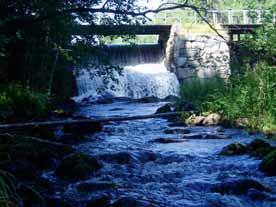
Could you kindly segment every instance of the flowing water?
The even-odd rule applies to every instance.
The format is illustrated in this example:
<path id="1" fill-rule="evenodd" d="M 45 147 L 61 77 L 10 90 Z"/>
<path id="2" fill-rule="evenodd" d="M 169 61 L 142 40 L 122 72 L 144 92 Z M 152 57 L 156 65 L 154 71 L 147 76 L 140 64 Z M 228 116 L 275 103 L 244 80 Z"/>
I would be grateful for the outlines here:
<path id="1" fill-rule="evenodd" d="M 80 207 L 83 201 L 105 195 L 115 200 L 125 196 L 144 201 L 150 201 L 156 206 L 179 207 L 214 207 L 218 206 L 229 207 L 275 207 L 275 194 L 267 193 L 267 200 L 259 200 L 249 193 L 244 195 L 223 195 L 211 191 L 211 187 L 231 180 L 244 179 L 254 179 L 276 191 L 276 177 L 265 177 L 258 169 L 260 160 L 245 155 L 241 156 L 221 156 L 217 153 L 225 146 L 233 142 L 250 143 L 255 136 L 250 136 L 242 130 L 234 129 L 225 129 L 224 134 L 231 137 L 231 139 L 195 140 L 190 140 L 180 143 L 160 144 L 151 142 L 157 138 L 180 138 L 184 135 L 176 134 L 165 134 L 164 130 L 168 128 L 169 121 L 162 119 L 150 119 L 146 120 L 128 121 L 117 123 L 108 123 L 102 132 L 90 136 L 89 141 L 75 146 L 77 150 L 98 157 L 105 166 L 95 175 L 91 175 L 92 178 L 80 183 L 110 184 L 115 187 L 102 187 L 87 193 L 77 191 L 78 183 L 71 184 L 67 190 L 63 192 L 63 196 L 79 202 Z M 89 117 L 122 116 L 149 114 L 154 113 L 156 109 L 165 103 L 148 103 L 144 104 L 138 103 L 118 102 L 114 104 L 82 106 L 77 114 Z M 217 134 L 221 127 L 187 127 L 193 132 Z"/>
<path id="2" fill-rule="evenodd" d="M 118 122 L 111 122 L 105 125 L 103 131 L 88 136 L 88 140 L 75 146 L 77 150 L 94 156 L 103 163 L 103 168 L 89 179 L 81 182 L 69 184 L 64 190 L 57 192 L 56 196 L 64 197 L 74 202 L 76 206 L 84 206 L 85 201 L 107 195 L 113 202 L 122 197 L 130 197 L 136 200 L 151 202 L 153 206 L 180 207 L 275 207 L 276 177 L 265 177 L 258 169 L 260 160 L 246 155 L 238 156 L 218 156 L 219 151 L 225 146 L 233 142 L 250 143 L 257 135 L 249 135 L 240 129 L 223 129 L 219 127 L 185 127 L 193 132 L 228 135 L 231 139 L 192 139 L 177 143 L 162 144 L 152 141 L 158 138 L 182 138 L 182 134 L 167 134 L 163 131 L 170 128 L 168 120 L 157 118 L 153 119 Z M 119 76 L 119 83 L 115 88 L 115 92 L 109 89 L 104 90 L 114 96 L 126 96 L 132 98 L 139 98 L 152 95 L 162 98 L 168 95 L 177 95 L 178 83 L 176 77 L 167 71 L 161 63 L 144 63 L 138 65 L 125 67 L 123 76 Z M 153 114 L 159 106 L 166 104 L 161 102 L 157 103 L 141 103 L 118 101 L 113 103 L 100 105 L 94 104 L 82 105 L 75 114 L 91 118 L 100 117 L 123 116 Z M 211 190 L 213 186 L 230 181 L 252 179 L 256 180 L 272 189 L 272 192 L 264 192 L 266 198 L 260 199 L 256 196 L 263 193 L 252 190 L 240 195 L 233 193 L 223 195 Z M 103 95 L 96 90 L 102 83 L 100 78 L 92 80 L 84 69 L 82 73 L 77 79 L 80 95 L 74 99 L 79 101 L 86 97 L 96 99 Z M 86 183 L 90 188 L 83 191 L 77 187 Z"/>

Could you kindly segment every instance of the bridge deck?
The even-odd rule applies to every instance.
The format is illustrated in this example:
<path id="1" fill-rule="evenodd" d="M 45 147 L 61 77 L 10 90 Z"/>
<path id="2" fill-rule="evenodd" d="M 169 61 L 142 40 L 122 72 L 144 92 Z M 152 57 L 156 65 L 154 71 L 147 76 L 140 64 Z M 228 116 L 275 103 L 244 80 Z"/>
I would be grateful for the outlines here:
<path id="1" fill-rule="evenodd" d="M 74 34 L 77 35 L 106 35 L 104 36 L 113 35 L 130 35 L 134 34 L 139 35 L 158 35 L 166 33 L 170 33 L 171 27 L 171 25 L 80 25 L 82 26 L 77 26 L 74 30 Z"/>
<path id="2" fill-rule="evenodd" d="M 238 37 L 238 42 L 240 39 L 240 35 L 243 34 L 254 34 L 256 29 L 262 26 L 262 24 L 223 24 L 222 27 L 226 29 L 228 34 L 230 37 L 230 41 L 233 41 L 234 37 L 234 35 L 237 35 Z"/>

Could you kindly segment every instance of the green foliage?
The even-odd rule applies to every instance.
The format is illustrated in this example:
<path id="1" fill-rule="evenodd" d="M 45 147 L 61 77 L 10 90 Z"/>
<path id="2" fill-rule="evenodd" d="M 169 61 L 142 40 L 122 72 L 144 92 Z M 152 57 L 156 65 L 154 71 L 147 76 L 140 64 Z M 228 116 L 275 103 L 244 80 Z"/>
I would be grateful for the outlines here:
<path id="1" fill-rule="evenodd" d="M 24 89 L 21 85 L 17 84 L 9 84 L 11 85 L 7 85 L 0 87 L 0 117 L 2 114 L 2 119 L 9 118 L 7 117 L 11 116 L 30 118 L 38 118 L 47 115 L 48 111 L 48 98 L 45 94 L 34 92 L 29 89 Z"/>
<path id="2" fill-rule="evenodd" d="M 218 76 L 214 76 L 214 77 L 204 79 L 194 78 L 183 83 L 181 87 L 180 92 L 181 100 L 185 102 L 187 102 L 193 105 L 196 109 L 201 110 L 203 109 L 203 103 L 213 100 L 214 98 L 215 97 L 221 94 L 224 94 L 226 85 L 223 79 Z"/>
<path id="3" fill-rule="evenodd" d="M 275 88 L 276 67 L 266 65 L 261 63 L 256 66 L 256 72 L 249 71 L 239 80 L 233 80 L 231 85 L 227 88 L 227 93 L 222 96 L 218 96 L 212 101 L 207 102 L 206 107 L 208 110 L 217 111 L 221 111 L 228 120 L 234 121 L 239 118 L 247 118 L 249 122 L 249 128 L 259 129 L 263 131 L 274 130 L 276 125 L 276 119 L 275 121 L 276 113 L 276 86 Z"/>

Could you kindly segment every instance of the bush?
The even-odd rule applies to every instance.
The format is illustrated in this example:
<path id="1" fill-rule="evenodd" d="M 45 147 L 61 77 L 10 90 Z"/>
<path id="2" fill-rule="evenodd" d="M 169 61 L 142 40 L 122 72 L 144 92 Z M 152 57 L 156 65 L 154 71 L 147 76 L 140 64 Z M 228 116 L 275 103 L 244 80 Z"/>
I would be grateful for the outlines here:
<path id="1" fill-rule="evenodd" d="M 4 119 L 11 116 L 19 118 L 37 118 L 42 117 L 48 114 L 48 99 L 47 95 L 40 93 L 34 92 L 28 89 L 23 88 L 20 84 L 11 84 L 4 86 L 0 87 L 0 118 Z"/>
<path id="2" fill-rule="evenodd" d="M 213 101 L 209 101 L 206 105 L 208 110 L 215 111 L 222 111 L 226 119 L 227 119 L 233 122 L 238 118 L 247 118 L 249 123 L 249 128 L 259 129 L 263 131 L 270 131 L 276 129 L 276 124 L 275 120 L 276 114 L 276 85 L 275 81 L 276 73 L 276 67 L 270 66 L 263 63 L 261 63 L 256 66 L 255 72 L 249 71 L 239 80 L 233 80 L 231 86 L 227 88 L 227 92 L 221 96 L 217 96 Z"/>

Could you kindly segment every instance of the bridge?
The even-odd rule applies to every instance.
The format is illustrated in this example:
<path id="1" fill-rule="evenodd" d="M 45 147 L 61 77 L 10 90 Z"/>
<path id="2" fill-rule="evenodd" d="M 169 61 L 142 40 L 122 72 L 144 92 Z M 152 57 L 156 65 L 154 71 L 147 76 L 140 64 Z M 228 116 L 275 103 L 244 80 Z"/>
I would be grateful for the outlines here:
<path id="1" fill-rule="evenodd" d="M 159 39 L 157 43 L 162 44 L 166 43 L 169 37 L 172 25 L 80 25 L 82 26 L 77 26 L 74 30 L 74 35 L 101 35 L 105 36 L 116 35 L 159 35 Z"/>
<path id="2" fill-rule="evenodd" d="M 154 19 L 153 24 L 141 25 L 81 25 L 77 26 L 74 30 L 74 35 L 102 35 L 106 36 L 115 35 L 159 35 L 158 43 L 162 44 L 166 43 L 170 35 L 171 25 L 178 23 L 184 23 L 189 20 L 182 17 L 176 12 L 169 12 L 165 13 L 161 18 L 157 16 Z M 261 16 L 268 11 L 264 10 L 208 10 L 206 13 L 205 18 L 213 25 L 217 28 L 221 28 L 227 31 L 230 38 L 230 41 L 234 41 L 235 34 L 237 37 L 238 42 L 242 34 L 246 34 L 250 33 L 253 34 L 256 29 L 261 26 L 264 20 Z M 271 20 L 272 22 L 276 23 L 276 16 L 274 15 Z M 192 15 L 188 15 L 190 19 L 190 17 L 196 17 Z M 192 22 L 198 22 L 195 18 Z M 184 12 L 188 12 L 185 9 Z"/>

